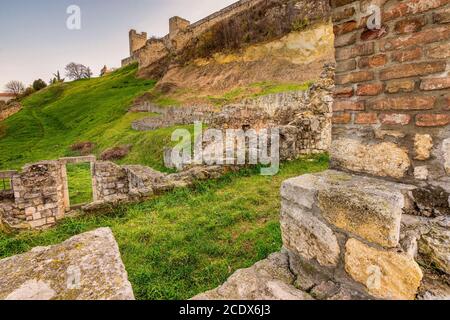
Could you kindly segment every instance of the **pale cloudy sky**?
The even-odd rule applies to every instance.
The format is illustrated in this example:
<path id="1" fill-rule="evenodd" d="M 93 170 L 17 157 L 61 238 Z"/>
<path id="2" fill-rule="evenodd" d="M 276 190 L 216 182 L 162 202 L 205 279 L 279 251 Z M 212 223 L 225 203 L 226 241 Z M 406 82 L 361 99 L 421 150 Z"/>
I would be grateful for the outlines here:
<path id="1" fill-rule="evenodd" d="M 162 36 L 168 33 L 168 18 L 177 15 L 194 22 L 236 1 L 237 0 L 0 0 L 0 92 L 4 90 L 4 85 L 10 80 L 19 80 L 28 85 L 37 78 L 43 78 L 47 83 L 57 69 L 64 73 L 64 66 L 71 61 L 89 65 L 96 75 L 105 63 L 110 67 L 119 67 L 121 59 L 128 56 L 128 30 L 134 27 L 138 32 L 145 31 L 150 35 Z M 82 20 L 81 30 L 69 30 L 66 26 L 67 15 L 66 10 L 71 5 L 77 5 L 81 8 Z"/>

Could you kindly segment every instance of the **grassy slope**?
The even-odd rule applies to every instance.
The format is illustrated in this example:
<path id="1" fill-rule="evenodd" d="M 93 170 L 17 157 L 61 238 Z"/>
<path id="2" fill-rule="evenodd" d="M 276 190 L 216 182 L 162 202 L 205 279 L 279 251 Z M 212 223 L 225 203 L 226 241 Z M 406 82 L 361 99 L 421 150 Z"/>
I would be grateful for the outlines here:
<path id="1" fill-rule="evenodd" d="M 308 172 L 324 170 L 327 165 L 327 158 L 317 157 L 314 161 L 302 160 L 285 164 L 280 174 L 274 177 L 263 177 L 255 172 L 242 173 L 197 185 L 195 189 L 182 189 L 140 204 L 133 204 L 116 208 L 109 214 L 102 214 L 66 219 L 53 229 L 43 232 L 27 232 L 16 235 L 8 235 L 0 232 L 0 258 L 24 252 L 36 246 L 56 244 L 74 235 L 99 227 L 110 226 L 119 244 L 122 256 L 136 295 L 140 299 L 184 299 L 219 285 L 235 270 L 249 266 L 280 249 L 281 243 L 279 224 L 279 186 L 284 179 Z M 136 132 L 130 129 L 131 121 L 149 114 L 127 114 L 128 107 L 135 98 L 155 86 L 152 81 L 136 80 L 135 75 L 136 67 L 129 67 L 102 78 L 74 82 L 50 87 L 26 99 L 22 111 L 0 124 L 7 129 L 0 136 L 0 170 L 20 168 L 23 164 L 42 160 L 75 155 L 70 149 L 71 144 L 80 141 L 93 141 L 97 146 L 95 151 L 97 155 L 106 148 L 123 144 L 133 144 L 132 152 L 120 162 L 144 164 L 162 170 L 162 147 L 170 143 L 170 135 L 174 128 L 163 129 L 150 132 Z M 68 166 L 70 195 L 72 204 L 89 201 L 91 196 L 88 166 Z M 222 99 L 228 101 L 241 93 L 232 93 Z M 268 90 L 278 90 L 278 87 L 263 85 Z"/>
<path id="2" fill-rule="evenodd" d="M 95 143 L 97 156 L 108 147 L 124 144 L 132 144 L 136 146 L 129 155 L 121 162 L 128 163 L 139 163 L 149 165 L 157 169 L 163 169 L 162 162 L 162 147 L 170 141 L 170 134 L 174 128 L 164 129 L 151 132 L 134 132 L 130 126 L 132 121 L 136 119 L 149 116 L 149 114 L 128 114 L 127 110 L 134 99 L 155 86 L 153 81 L 135 79 L 137 69 L 134 65 L 117 71 L 104 77 L 61 84 L 52 86 L 33 95 L 23 101 L 24 109 L 17 114 L 2 122 L 2 126 L 6 127 L 6 132 L 0 138 L 0 170 L 7 169 L 18 169 L 26 163 L 75 155 L 70 149 L 71 144 L 80 141 L 91 141 Z"/>
<path id="3" fill-rule="evenodd" d="M 115 208 L 113 213 L 108 214 L 66 219 L 53 229 L 43 232 L 27 232 L 14 236 L 0 233 L 0 258 L 24 252 L 33 247 L 58 243 L 74 235 L 99 227 L 110 226 L 118 242 L 122 256 L 137 299 L 186 299 L 221 284 L 237 269 L 247 267 L 281 249 L 281 235 L 279 225 L 279 210 L 280 204 L 279 189 L 282 181 L 288 178 L 309 172 L 325 170 L 327 166 L 327 157 L 320 156 L 307 160 L 299 160 L 283 165 L 279 175 L 272 177 L 262 177 L 255 171 L 243 172 L 200 184 L 193 189 L 180 189 L 144 203 Z"/>

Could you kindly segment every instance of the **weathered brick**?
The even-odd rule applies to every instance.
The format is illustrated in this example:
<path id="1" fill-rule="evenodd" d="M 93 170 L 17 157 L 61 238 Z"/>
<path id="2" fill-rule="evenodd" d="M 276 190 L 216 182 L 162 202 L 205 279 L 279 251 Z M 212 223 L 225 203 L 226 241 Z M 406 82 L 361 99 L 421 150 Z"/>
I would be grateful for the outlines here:
<path id="1" fill-rule="evenodd" d="M 405 97 L 383 98 L 379 99 L 371 102 L 369 106 L 374 110 L 428 110 L 433 108 L 436 101 L 436 97 L 422 96 L 403 96 Z"/>
<path id="2" fill-rule="evenodd" d="M 352 117 L 350 113 L 343 113 L 341 114 L 333 114 L 332 120 L 333 124 L 347 124 L 351 122 L 351 117 Z"/>
<path id="3" fill-rule="evenodd" d="M 336 36 L 351 32 L 355 30 L 359 27 L 357 22 L 355 21 L 350 21 L 338 25 L 334 25 L 333 29 Z"/>
<path id="4" fill-rule="evenodd" d="M 371 30 L 367 29 L 361 33 L 361 40 L 364 41 L 370 41 L 380 39 L 387 35 L 389 31 L 389 29 L 387 26 L 383 26 L 382 28 L 375 30 Z"/>
<path id="5" fill-rule="evenodd" d="M 444 126 L 450 124 L 450 114 L 420 114 L 416 116 L 416 125 L 422 127 L 429 127 Z"/>
<path id="6" fill-rule="evenodd" d="M 333 10 L 333 12 L 332 16 L 333 22 L 340 22 L 340 21 L 349 19 L 356 13 L 354 7 L 348 7 L 343 9 L 337 10 Z"/>
<path id="7" fill-rule="evenodd" d="M 406 50 L 393 52 L 391 55 L 391 59 L 396 62 L 400 62 L 401 63 L 420 59 L 422 57 L 423 53 L 422 49 L 418 47 L 415 47 L 417 48 Z"/>
<path id="8" fill-rule="evenodd" d="M 333 94 L 335 98 L 349 98 L 353 96 L 354 94 L 354 89 L 351 87 L 338 87 L 337 89 L 336 87 Z"/>
<path id="9" fill-rule="evenodd" d="M 440 41 L 445 40 L 450 38 L 450 28 L 449 24 L 444 26 L 440 26 L 415 33 L 397 37 L 385 40 L 381 40 L 380 45 L 380 50 L 384 51 L 404 49 L 413 46 L 426 44 Z"/>
<path id="10" fill-rule="evenodd" d="M 362 111 L 366 108 L 364 106 L 364 102 L 360 101 L 340 100 L 335 100 L 333 104 L 333 112 L 344 111 Z"/>
<path id="11" fill-rule="evenodd" d="M 336 73 L 351 71 L 356 69 L 356 60 L 354 59 L 349 59 L 351 60 L 340 61 L 336 66 Z"/>
<path id="12" fill-rule="evenodd" d="M 382 124 L 389 125 L 407 125 L 409 124 L 411 120 L 411 116 L 407 114 L 389 113 L 391 114 L 382 114 L 380 117 Z"/>
<path id="13" fill-rule="evenodd" d="M 433 19 L 434 23 L 449 23 L 450 21 L 450 8 L 446 8 L 444 9 L 433 13 Z"/>
<path id="14" fill-rule="evenodd" d="M 371 83 L 369 84 L 359 84 L 357 88 L 357 93 L 355 93 L 359 96 L 375 96 L 379 94 L 383 91 L 383 84 L 379 83 Z"/>
<path id="15" fill-rule="evenodd" d="M 377 113 L 359 113 L 356 115 L 355 122 L 357 124 L 374 124 L 378 123 L 378 120 Z"/>
<path id="16" fill-rule="evenodd" d="M 357 39 L 357 34 L 356 32 L 354 33 L 349 33 L 341 35 L 335 37 L 334 46 L 337 48 L 346 46 L 351 45 L 355 43 Z"/>
<path id="17" fill-rule="evenodd" d="M 407 0 L 392 6 L 384 12 L 383 17 L 383 21 L 387 21 L 406 16 L 411 15 L 422 13 L 448 4 L 448 0 Z"/>
<path id="18" fill-rule="evenodd" d="M 445 98 L 446 102 L 446 106 L 443 108 L 446 110 L 450 110 L 450 96 L 448 96 Z"/>
<path id="19" fill-rule="evenodd" d="M 438 90 L 446 89 L 450 88 L 450 77 L 445 77 L 441 78 L 434 78 L 424 79 L 422 80 L 420 88 L 425 91 Z"/>
<path id="20" fill-rule="evenodd" d="M 344 48 L 340 48 L 336 49 L 336 54 L 335 52 L 336 59 L 337 61 L 350 59 L 353 58 L 360 56 L 364 56 L 371 55 L 374 53 L 374 43 L 372 42 L 370 43 L 366 43 L 354 46 Z"/>
<path id="21" fill-rule="evenodd" d="M 351 83 L 355 83 L 367 81 L 370 81 L 374 79 L 374 73 L 370 71 L 358 71 L 360 72 L 347 73 L 349 74 L 336 75 L 335 79 L 335 83 L 338 85 L 342 85 Z"/>
<path id="22" fill-rule="evenodd" d="M 397 22 L 395 26 L 395 31 L 400 34 L 411 33 L 417 32 L 422 30 L 421 29 L 427 24 L 426 19 L 423 15 L 422 17 L 418 17 L 405 19 Z"/>
<path id="23" fill-rule="evenodd" d="M 387 82 L 385 91 L 392 94 L 397 93 L 406 92 L 410 92 L 414 91 L 415 84 L 415 80 L 395 80 Z"/>
<path id="24" fill-rule="evenodd" d="M 406 64 L 400 65 L 396 65 L 387 68 L 380 71 L 380 79 L 385 80 L 403 78 L 417 76 L 422 76 L 431 74 L 446 71 L 446 62 L 442 61 L 437 61 L 435 62 L 425 62 Z"/>
<path id="25" fill-rule="evenodd" d="M 428 47 L 426 51 L 426 56 L 430 58 L 437 59 L 445 59 L 450 57 L 450 42 L 445 42 L 447 43 L 443 43 L 433 44 Z"/>
<path id="26" fill-rule="evenodd" d="M 384 54 L 379 54 L 374 56 L 368 57 L 361 57 L 358 64 L 360 69 L 367 68 L 374 68 L 378 67 L 383 66 L 387 63 L 387 56 Z"/>

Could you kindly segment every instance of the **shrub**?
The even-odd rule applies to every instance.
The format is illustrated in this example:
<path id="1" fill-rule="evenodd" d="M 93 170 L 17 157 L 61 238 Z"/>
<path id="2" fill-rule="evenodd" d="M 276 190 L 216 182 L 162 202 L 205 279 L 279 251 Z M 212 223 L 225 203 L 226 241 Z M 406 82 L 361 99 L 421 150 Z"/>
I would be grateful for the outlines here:
<path id="1" fill-rule="evenodd" d="M 39 79 L 34 81 L 32 86 L 35 91 L 38 91 L 43 89 L 48 86 L 47 85 L 42 79 Z"/>
<path id="2" fill-rule="evenodd" d="M 32 87 L 27 87 L 24 92 L 20 95 L 20 98 L 24 98 L 31 95 L 36 92 L 34 88 Z"/>
<path id="3" fill-rule="evenodd" d="M 72 145 L 71 148 L 72 151 L 77 151 L 82 155 L 86 155 L 91 154 L 95 146 L 94 143 L 87 141 L 85 142 L 78 142 Z"/>
<path id="4" fill-rule="evenodd" d="M 122 159 L 127 156 L 131 149 L 131 148 L 130 144 L 126 146 L 120 146 L 105 150 L 101 155 L 101 160 L 107 161 L 114 160 L 118 160 Z"/>

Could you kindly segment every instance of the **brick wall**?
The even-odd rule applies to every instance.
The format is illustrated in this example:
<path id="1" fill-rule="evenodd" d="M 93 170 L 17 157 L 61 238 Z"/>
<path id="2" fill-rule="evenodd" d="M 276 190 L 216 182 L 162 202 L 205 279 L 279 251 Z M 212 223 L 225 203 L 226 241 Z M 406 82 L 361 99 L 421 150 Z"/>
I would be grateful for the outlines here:
<path id="1" fill-rule="evenodd" d="M 448 177 L 450 122 L 450 17 L 450 0 L 387 0 L 369 1 L 331 0 L 333 15 L 337 66 L 335 80 L 336 84 L 333 121 L 333 130 L 334 146 L 332 151 L 333 167 L 410 181 L 435 180 Z M 381 6 L 382 26 L 381 30 L 368 30 L 367 19 L 363 15 L 370 3 Z"/>

